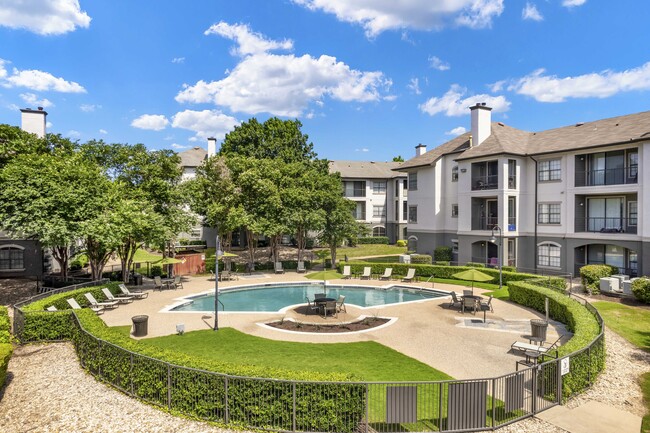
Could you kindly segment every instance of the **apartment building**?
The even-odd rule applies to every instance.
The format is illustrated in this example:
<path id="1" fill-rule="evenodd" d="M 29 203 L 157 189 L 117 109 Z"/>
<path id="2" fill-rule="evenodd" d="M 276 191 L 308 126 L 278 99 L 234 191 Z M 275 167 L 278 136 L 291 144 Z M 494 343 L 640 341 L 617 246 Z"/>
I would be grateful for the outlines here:
<path id="1" fill-rule="evenodd" d="M 329 161 L 329 168 L 332 173 L 339 172 L 343 183 L 345 197 L 354 202 L 356 206 L 354 213 L 356 220 L 367 226 L 371 236 L 388 236 L 390 244 L 402 239 L 406 239 L 407 199 L 408 190 L 406 174 L 399 171 L 393 171 L 402 163 L 396 162 L 340 161 Z"/>
<path id="2" fill-rule="evenodd" d="M 423 253 L 432 253 L 437 246 L 451 246 L 459 263 L 470 261 L 498 265 L 501 245 L 505 264 L 528 270 L 577 274 L 580 267 L 586 264 L 605 263 L 619 267 L 621 274 L 638 275 L 650 273 L 650 226 L 645 227 L 640 216 L 650 200 L 644 200 L 643 185 L 650 185 L 650 171 L 643 172 L 642 167 L 650 164 L 650 111 L 538 132 L 526 132 L 498 122 L 491 122 L 491 109 L 482 103 L 471 107 L 471 131 L 405 162 L 398 169 L 409 174 L 408 213 L 409 247 Z"/>

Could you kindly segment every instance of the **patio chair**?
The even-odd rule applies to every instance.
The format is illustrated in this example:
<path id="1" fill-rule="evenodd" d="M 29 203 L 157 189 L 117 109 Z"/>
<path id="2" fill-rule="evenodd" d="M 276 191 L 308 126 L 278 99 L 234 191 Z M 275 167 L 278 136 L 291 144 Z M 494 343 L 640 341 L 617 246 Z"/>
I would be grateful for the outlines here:
<path id="1" fill-rule="evenodd" d="M 471 297 L 463 297 L 462 304 L 462 313 L 464 313 L 466 308 L 467 309 L 472 310 L 473 314 L 475 314 L 477 309 L 477 302 L 475 298 Z"/>
<path id="2" fill-rule="evenodd" d="M 305 273 L 306 271 L 305 264 L 304 266 L 304 261 L 298 261 L 297 266 L 297 273 Z"/>
<path id="3" fill-rule="evenodd" d="M 556 359 L 558 355 L 558 344 L 564 336 L 560 336 L 556 341 L 549 345 L 544 345 L 542 342 L 540 345 L 527 343 L 516 341 L 511 346 L 511 350 L 517 351 L 525 355 L 532 353 L 536 353 L 540 355 L 553 356 L 550 352 L 554 350 Z"/>
<path id="4" fill-rule="evenodd" d="M 167 281 L 163 282 L 160 276 L 154 276 L 154 290 L 158 289 L 162 291 L 165 288 L 170 288 L 169 281 Z"/>
<path id="5" fill-rule="evenodd" d="M 392 276 L 392 268 L 385 268 L 384 272 L 385 273 L 378 278 L 381 280 L 390 280 Z"/>
<path id="6" fill-rule="evenodd" d="M 451 300 L 448 308 L 453 308 L 457 303 L 460 307 L 462 304 L 461 300 L 459 300 L 454 290 L 450 293 L 451 297 Z"/>
<path id="7" fill-rule="evenodd" d="M 323 308 L 323 316 L 326 318 L 329 312 L 333 312 L 334 313 L 334 317 L 338 317 L 337 310 L 337 302 L 335 301 L 328 301 L 324 303 Z"/>
<path id="8" fill-rule="evenodd" d="M 351 270 L 351 266 L 347 265 L 345 265 L 343 269 L 342 279 L 349 279 L 352 277 Z"/>
<path id="9" fill-rule="evenodd" d="M 326 298 L 326 294 L 324 293 L 316 293 L 314 297 L 316 299 L 321 299 Z"/>
<path id="10" fill-rule="evenodd" d="M 118 301 L 118 303 L 128 303 L 133 302 L 134 298 L 130 296 L 117 296 L 117 297 L 112 294 L 108 288 L 102 288 L 102 291 L 106 297 L 108 301 Z"/>
<path id="11" fill-rule="evenodd" d="M 306 298 L 308 306 L 308 311 L 311 312 L 315 310 L 318 311 L 320 308 L 320 306 L 315 303 L 312 303 L 307 296 Z"/>
<path id="12" fill-rule="evenodd" d="M 72 309 L 82 309 L 82 308 L 77 302 L 74 298 L 70 298 L 68 299 L 67 300 L 68 304 L 70 305 Z M 101 314 L 105 311 L 103 306 L 95 306 L 91 305 L 89 308 L 97 314 Z"/>
<path id="13" fill-rule="evenodd" d="M 184 287 L 182 281 L 182 277 L 179 275 L 178 275 L 174 277 L 174 281 L 170 284 L 172 284 L 174 289 L 184 289 Z"/>
<path id="14" fill-rule="evenodd" d="M 342 311 L 346 313 L 347 313 L 345 305 L 345 298 L 347 298 L 343 295 L 340 295 L 336 303 L 337 312 L 341 312 Z"/>
<path id="15" fill-rule="evenodd" d="M 110 301 L 98 302 L 90 292 L 84 294 L 84 295 L 89 302 L 91 306 L 99 306 L 103 307 L 107 309 L 113 309 L 118 307 L 118 301 Z"/>
<path id="16" fill-rule="evenodd" d="M 485 310 L 484 309 L 491 312 L 494 312 L 492 304 L 493 296 L 494 295 L 490 295 L 487 302 L 480 302 L 480 306 L 481 310 Z"/>
<path id="17" fill-rule="evenodd" d="M 468 289 L 464 289 L 463 292 L 463 296 L 471 296 L 473 295 L 473 291 Z"/>
<path id="18" fill-rule="evenodd" d="M 130 296 L 134 298 L 135 299 L 143 299 L 147 297 L 148 297 L 149 292 L 137 291 L 131 291 L 127 288 L 125 284 L 121 283 L 119 286 L 120 289 L 125 296 Z"/>
<path id="19" fill-rule="evenodd" d="M 54 306 L 50 306 L 46 308 L 46 311 L 51 312 L 58 311 L 58 309 Z"/>
<path id="20" fill-rule="evenodd" d="M 412 281 L 416 278 L 415 275 L 416 270 L 413 268 L 409 268 L 406 276 L 402 278 L 402 282 L 414 282 Z"/>
<path id="21" fill-rule="evenodd" d="M 362 275 L 361 274 L 360 279 L 371 279 L 371 272 L 372 268 L 370 267 L 364 267 L 364 269 Z"/>
<path id="22" fill-rule="evenodd" d="M 275 273 L 278 274 L 284 274 L 285 272 L 283 268 L 282 262 L 275 262 Z"/>

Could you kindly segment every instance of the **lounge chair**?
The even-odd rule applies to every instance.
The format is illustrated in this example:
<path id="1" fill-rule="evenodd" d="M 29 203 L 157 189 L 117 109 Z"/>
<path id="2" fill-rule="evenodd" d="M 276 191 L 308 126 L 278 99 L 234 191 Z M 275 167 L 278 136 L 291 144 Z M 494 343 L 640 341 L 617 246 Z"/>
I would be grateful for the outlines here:
<path id="1" fill-rule="evenodd" d="M 118 307 L 118 301 L 110 301 L 98 302 L 90 292 L 84 294 L 84 295 L 89 302 L 91 306 L 99 306 L 103 307 L 107 309 L 113 309 Z"/>
<path id="2" fill-rule="evenodd" d="M 466 296 L 462 298 L 462 312 L 464 313 L 466 308 L 467 309 L 472 310 L 473 314 L 475 314 L 477 309 L 477 302 L 476 298 L 470 297 L 466 297 Z"/>
<path id="3" fill-rule="evenodd" d="M 352 277 L 351 270 L 351 266 L 349 265 L 345 265 L 343 269 L 342 279 L 349 279 Z"/>
<path id="4" fill-rule="evenodd" d="M 179 275 L 178 275 L 174 277 L 174 281 L 170 284 L 172 284 L 174 289 L 184 289 L 184 287 L 182 281 L 182 277 Z"/>
<path id="5" fill-rule="evenodd" d="M 406 276 L 402 278 L 402 282 L 414 282 L 412 281 L 416 278 L 415 275 L 416 270 L 413 268 L 409 268 Z"/>
<path id="6" fill-rule="evenodd" d="M 343 295 L 340 295 L 336 303 L 337 312 L 341 312 L 342 311 L 347 313 L 345 305 L 345 298 L 347 298 Z"/>
<path id="7" fill-rule="evenodd" d="M 50 306 L 46 308 L 46 311 L 51 312 L 58 311 L 58 309 L 54 306 Z"/>
<path id="8" fill-rule="evenodd" d="M 125 284 L 120 284 L 119 287 L 122 292 L 125 296 L 130 296 L 136 299 L 143 299 L 147 297 L 148 297 L 149 292 L 137 291 L 131 291 L 127 288 Z"/>
<path id="9" fill-rule="evenodd" d="M 544 345 L 543 343 L 539 345 L 527 343 L 516 341 L 511 346 L 511 350 L 518 351 L 525 355 L 529 353 L 535 353 L 539 355 L 553 356 L 549 353 L 554 350 L 556 359 L 558 355 L 558 344 L 562 338 L 561 335 L 555 342 L 549 345 Z"/>
<path id="10" fill-rule="evenodd" d="M 323 308 L 323 315 L 326 319 L 328 312 L 332 312 L 334 313 L 334 317 L 338 317 L 337 310 L 337 302 L 335 301 L 328 301 L 324 303 Z"/>
<path id="11" fill-rule="evenodd" d="M 364 267 L 364 269 L 362 275 L 361 274 L 360 279 L 371 279 L 371 272 L 372 268 L 370 267 Z"/>
<path id="12" fill-rule="evenodd" d="M 304 261 L 298 261 L 297 266 L 297 273 L 305 273 L 306 271 L 305 264 L 304 266 Z"/>
<path id="13" fill-rule="evenodd" d="M 108 288 L 102 288 L 102 291 L 106 297 L 108 301 L 118 301 L 118 303 L 128 303 L 133 302 L 134 298 L 130 296 L 119 296 L 117 297 L 112 294 Z"/>
<path id="14" fill-rule="evenodd" d="M 309 312 L 316 311 L 314 310 L 318 311 L 320 308 L 320 306 L 315 303 L 313 303 L 308 299 L 310 298 L 306 297 Z"/>
<path id="15" fill-rule="evenodd" d="M 68 304 L 70 305 L 72 309 L 82 309 L 82 308 L 77 302 L 74 298 L 70 298 L 68 299 L 67 300 Z M 105 311 L 103 306 L 95 306 L 91 305 L 89 308 L 97 314 L 101 314 Z"/>
<path id="16" fill-rule="evenodd" d="M 462 305 L 461 301 L 458 298 L 454 290 L 450 293 L 451 297 L 451 302 L 450 300 L 449 308 L 453 308 L 457 303 L 460 307 Z"/>
<path id="17" fill-rule="evenodd" d="M 275 262 L 275 273 L 278 274 L 284 274 L 285 272 L 283 268 L 282 262 Z"/>
<path id="18" fill-rule="evenodd" d="M 392 268 L 385 268 L 384 272 L 385 273 L 378 278 L 381 280 L 390 280 L 392 276 Z"/>
<path id="19" fill-rule="evenodd" d="M 210 277 L 207 279 L 210 281 L 214 281 L 216 278 L 214 271 L 210 269 L 209 271 L 210 273 Z"/>

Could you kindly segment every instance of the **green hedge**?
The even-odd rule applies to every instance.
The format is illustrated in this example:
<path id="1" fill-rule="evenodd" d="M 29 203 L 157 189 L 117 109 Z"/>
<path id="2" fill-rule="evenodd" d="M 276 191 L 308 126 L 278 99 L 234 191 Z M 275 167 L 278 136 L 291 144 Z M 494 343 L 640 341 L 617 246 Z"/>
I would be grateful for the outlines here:
<path id="1" fill-rule="evenodd" d="M 430 255 L 424 254 L 420 254 L 416 255 L 412 255 L 410 260 L 412 264 L 432 264 L 432 258 Z"/>
<path id="2" fill-rule="evenodd" d="M 613 267 L 609 265 L 602 264 L 600 265 L 586 265 L 580 268 L 580 274 L 582 283 L 586 291 L 597 294 L 600 293 L 600 278 L 607 277 L 618 272 L 618 268 Z"/>
<path id="3" fill-rule="evenodd" d="M 451 262 L 453 259 L 453 251 L 451 247 L 445 246 L 440 246 L 434 249 L 434 257 L 435 261 L 441 262 Z"/>
<path id="4" fill-rule="evenodd" d="M 553 319 L 563 323 L 574 333 L 573 337 L 559 348 L 558 355 L 562 357 L 585 348 L 600 334 L 601 330 L 597 318 L 583 305 L 577 301 L 554 290 L 536 286 L 527 282 L 511 282 L 508 287 L 510 300 L 541 312 L 545 312 L 545 299 L 549 298 L 549 316 Z M 563 377 L 563 398 L 568 400 L 572 395 L 582 392 L 592 383 L 605 366 L 605 360 L 604 337 L 600 342 L 594 345 L 590 351 L 584 351 L 571 357 L 569 373 Z"/>
<path id="5" fill-rule="evenodd" d="M 5 382 L 8 365 L 10 359 L 13 351 L 13 345 L 11 344 L 10 323 L 7 307 L 0 306 L 0 388 L 2 388 Z"/>
<path id="6" fill-rule="evenodd" d="M 255 270 L 259 271 L 268 270 L 274 270 L 274 262 L 263 262 L 265 263 L 255 262 Z M 243 273 L 247 272 L 247 263 L 231 263 L 231 270 L 234 272 Z M 205 262 L 205 272 L 209 274 L 210 270 L 214 271 L 215 267 L 215 256 L 206 257 Z M 288 261 L 281 261 L 285 270 L 293 270 L 297 269 L 298 262 L 294 260 L 292 261 L 286 260 Z M 304 261 L 305 267 L 307 269 L 311 269 L 312 265 L 311 261 Z M 224 266 L 223 261 L 219 261 L 219 270 L 220 272 L 224 270 Z"/>
<path id="7" fill-rule="evenodd" d="M 373 237 L 367 236 L 369 237 L 360 237 L 356 239 L 356 244 L 389 244 L 389 240 L 388 237 L 384 236 L 377 236 Z"/>
<path id="8" fill-rule="evenodd" d="M 354 379 L 351 375 L 308 371 L 299 372 L 258 366 L 228 364 L 205 360 L 142 344 L 107 326 L 89 310 L 75 312 L 86 332 L 75 326 L 73 338 L 81 363 L 91 372 L 117 387 L 152 403 L 167 407 L 173 412 L 211 421 L 225 423 L 225 376 L 213 372 L 235 376 L 228 379 L 228 406 L 230 423 L 243 426 L 264 427 L 292 431 L 292 409 L 293 385 L 285 380 L 335 382 L 348 382 Z M 323 431 L 354 432 L 364 415 L 365 387 L 359 384 L 297 382 L 295 393 L 297 397 L 296 411 L 297 429 L 305 431 Z M 275 380 L 261 380 L 254 377 L 271 377 Z M 127 351 L 136 352 L 133 357 Z M 168 402 L 168 391 L 172 400 Z"/>
<path id="9" fill-rule="evenodd" d="M 631 288 L 633 293 L 636 298 L 642 302 L 650 304 L 650 279 L 646 277 L 642 277 L 634 281 Z"/>

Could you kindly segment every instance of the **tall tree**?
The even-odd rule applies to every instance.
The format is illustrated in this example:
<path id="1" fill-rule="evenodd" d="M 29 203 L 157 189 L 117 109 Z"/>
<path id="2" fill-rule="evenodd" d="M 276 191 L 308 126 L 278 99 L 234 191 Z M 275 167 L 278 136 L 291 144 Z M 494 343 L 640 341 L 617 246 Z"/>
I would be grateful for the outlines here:
<path id="1" fill-rule="evenodd" d="M 21 155 L 32 154 L 40 154 L 49 153 L 49 149 L 46 140 L 38 137 L 34 134 L 28 133 L 17 127 L 4 124 L 0 124 L 0 169 L 13 159 Z"/>

